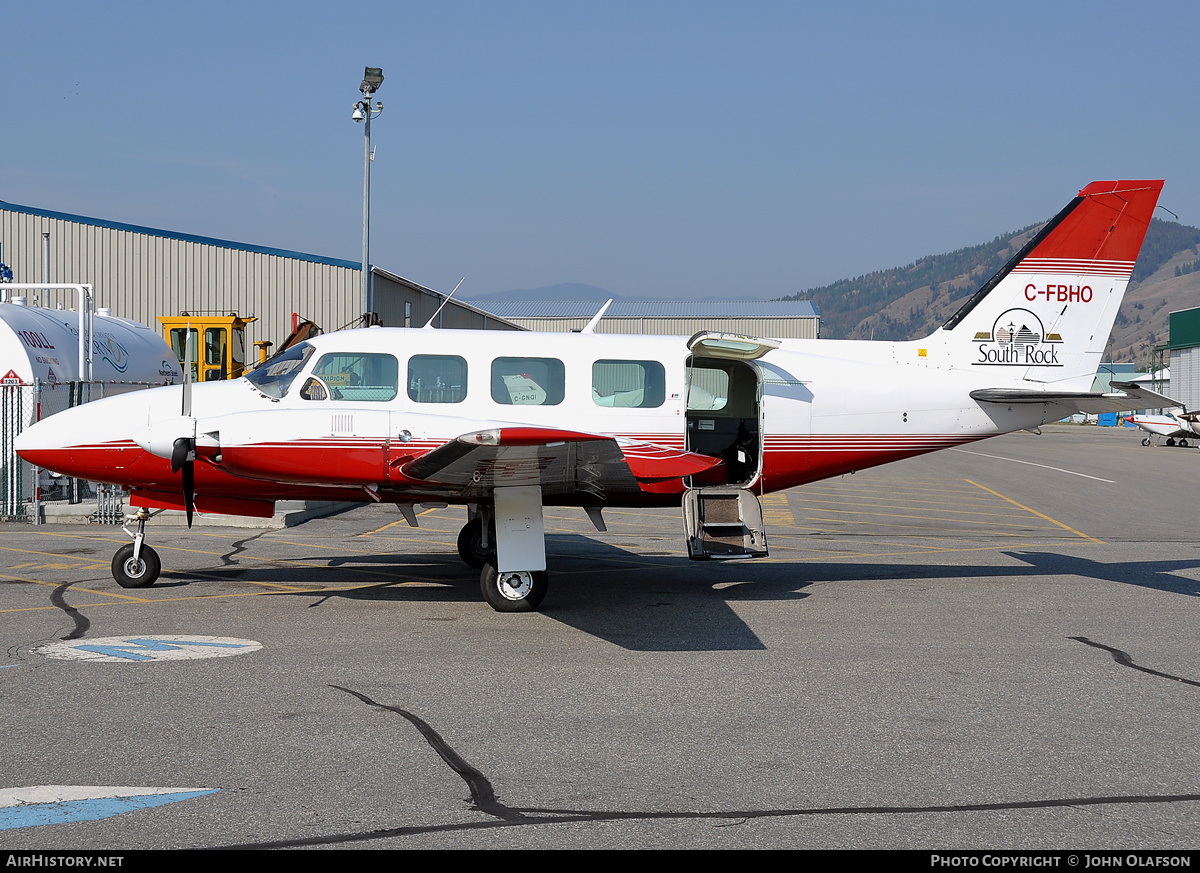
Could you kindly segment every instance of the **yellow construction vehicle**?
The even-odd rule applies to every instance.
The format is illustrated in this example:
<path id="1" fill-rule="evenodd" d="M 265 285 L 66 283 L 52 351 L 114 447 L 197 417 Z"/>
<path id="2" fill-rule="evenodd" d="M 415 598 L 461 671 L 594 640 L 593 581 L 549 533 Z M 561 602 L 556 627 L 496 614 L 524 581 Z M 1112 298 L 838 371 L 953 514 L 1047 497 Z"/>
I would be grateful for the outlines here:
<path id="1" fill-rule="evenodd" d="M 177 316 L 159 316 L 157 320 L 162 324 L 164 338 L 182 366 L 190 348 L 192 379 L 197 382 L 204 382 L 239 378 L 243 373 L 266 360 L 273 342 L 263 340 L 254 343 L 257 353 L 257 361 L 246 361 L 245 327 L 258 319 L 253 315 L 243 318 L 232 312 L 224 315 L 182 312 Z M 305 338 L 322 333 L 316 325 L 293 314 L 294 331 L 280 347 L 280 352 Z"/>

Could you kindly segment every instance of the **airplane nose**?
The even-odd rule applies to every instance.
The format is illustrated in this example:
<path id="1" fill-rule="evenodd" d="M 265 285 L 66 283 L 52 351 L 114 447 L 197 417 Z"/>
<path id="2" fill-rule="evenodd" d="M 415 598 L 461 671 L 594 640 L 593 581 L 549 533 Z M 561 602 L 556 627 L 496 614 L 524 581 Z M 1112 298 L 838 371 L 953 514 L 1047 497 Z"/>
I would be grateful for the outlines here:
<path id="1" fill-rule="evenodd" d="M 146 392 L 136 392 L 95 401 L 57 413 L 27 427 L 14 441 L 14 447 L 19 457 L 32 464 L 64 474 L 102 482 L 113 463 L 108 451 L 112 447 L 138 450 L 132 439 L 133 432 L 146 428 L 149 406 Z"/>

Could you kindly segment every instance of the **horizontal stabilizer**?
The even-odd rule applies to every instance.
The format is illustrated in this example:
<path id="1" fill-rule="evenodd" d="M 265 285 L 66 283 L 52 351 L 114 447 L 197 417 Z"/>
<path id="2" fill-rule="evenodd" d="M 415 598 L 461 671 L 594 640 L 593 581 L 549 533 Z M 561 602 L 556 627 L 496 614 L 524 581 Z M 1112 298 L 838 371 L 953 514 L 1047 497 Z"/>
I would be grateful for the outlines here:
<path id="1" fill-rule="evenodd" d="M 1064 406 L 1081 413 L 1096 414 L 1178 406 L 1177 401 L 1144 388 L 1135 383 L 1114 382 L 1110 385 L 1119 390 L 1108 393 L 1043 391 L 1034 389 L 1011 388 L 979 389 L 971 392 L 972 399 L 985 403 L 1010 404 L 1027 404 L 1048 403 Z"/>

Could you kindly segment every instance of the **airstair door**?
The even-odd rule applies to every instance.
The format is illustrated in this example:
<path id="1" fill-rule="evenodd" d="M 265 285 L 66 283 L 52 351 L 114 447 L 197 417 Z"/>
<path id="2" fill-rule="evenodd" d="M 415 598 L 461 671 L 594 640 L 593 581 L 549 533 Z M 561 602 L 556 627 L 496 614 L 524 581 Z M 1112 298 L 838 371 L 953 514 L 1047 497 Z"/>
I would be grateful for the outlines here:
<path id="1" fill-rule="evenodd" d="M 683 507 L 689 557 L 695 560 L 763 557 L 768 553 L 761 506 L 756 496 L 746 489 L 734 488 L 709 487 L 700 489 L 690 489 L 685 493 Z"/>

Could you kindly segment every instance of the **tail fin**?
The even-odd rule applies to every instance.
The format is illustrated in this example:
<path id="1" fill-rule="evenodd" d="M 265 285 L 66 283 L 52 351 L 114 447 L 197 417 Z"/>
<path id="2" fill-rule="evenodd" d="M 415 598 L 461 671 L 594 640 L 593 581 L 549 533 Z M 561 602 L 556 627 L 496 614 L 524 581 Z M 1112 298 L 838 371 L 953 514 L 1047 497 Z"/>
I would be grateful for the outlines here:
<path id="1" fill-rule="evenodd" d="M 953 367 L 989 373 L 994 384 L 1021 382 L 1052 384 L 1057 388 L 1088 391 L 1110 334 L 1164 182 L 1158 181 L 1103 181 L 1090 184 L 948 320 L 938 333 Z"/>

